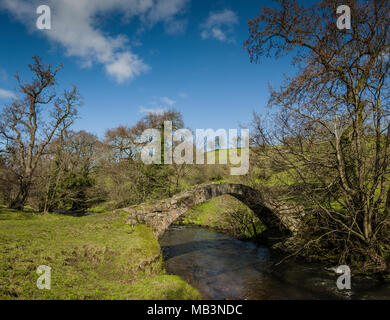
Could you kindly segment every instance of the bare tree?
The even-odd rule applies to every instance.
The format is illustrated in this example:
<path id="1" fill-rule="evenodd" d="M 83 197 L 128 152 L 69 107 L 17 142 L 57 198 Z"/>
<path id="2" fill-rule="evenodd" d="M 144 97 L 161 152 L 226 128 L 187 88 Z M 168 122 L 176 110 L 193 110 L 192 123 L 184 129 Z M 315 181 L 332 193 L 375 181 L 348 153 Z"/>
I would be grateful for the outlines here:
<path id="1" fill-rule="evenodd" d="M 172 121 L 172 129 L 176 130 L 183 127 L 184 123 L 180 112 L 173 110 L 168 110 L 158 114 L 149 113 L 143 117 L 132 127 L 121 126 L 107 131 L 105 137 L 106 157 L 102 164 L 102 175 L 106 175 L 107 171 L 110 180 L 108 193 L 111 200 L 115 202 L 118 207 L 129 205 L 145 201 L 148 199 L 154 199 L 168 196 L 179 189 L 180 180 L 184 177 L 186 172 L 185 165 L 171 164 L 173 165 L 157 164 L 145 165 L 140 158 L 140 150 L 147 142 L 140 143 L 139 139 L 145 130 L 150 129 L 155 129 L 160 130 L 161 134 L 162 164 L 164 161 L 164 121 Z"/>
<path id="2" fill-rule="evenodd" d="M 20 209 L 25 205 L 31 186 L 34 173 L 41 157 L 49 144 L 59 131 L 68 129 L 77 115 L 77 108 L 80 104 L 80 97 L 76 86 L 59 96 L 55 93 L 56 77 L 62 65 L 55 69 L 50 65 L 44 64 L 40 58 L 36 56 L 32 58 L 34 62 L 29 68 L 33 75 L 33 81 L 24 83 L 17 73 L 15 77 L 18 83 L 17 97 L 9 106 L 5 107 L 1 114 L 0 127 L 0 135 L 1 151 L 4 155 L 7 165 L 14 173 L 17 178 L 17 191 L 10 203 L 10 207 Z"/>
<path id="3" fill-rule="evenodd" d="M 273 119 L 273 128 L 264 124 L 259 116 L 255 114 L 254 125 L 255 133 L 254 142 L 273 165 L 291 176 L 308 206 L 316 208 L 320 217 L 319 238 L 331 240 L 335 248 L 341 252 L 339 257 L 342 261 L 356 249 L 361 254 L 362 247 L 368 248 L 371 256 L 379 256 L 381 235 L 388 222 L 390 203 L 389 168 L 390 136 L 389 99 L 390 37 L 390 6 L 387 0 L 363 1 L 351 0 L 340 3 L 336 0 L 322 1 L 308 8 L 292 0 L 279 0 L 279 8 L 265 7 L 256 19 L 250 21 L 250 38 L 244 43 L 253 62 L 264 56 L 279 56 L 289 53 L 294 55 L 293 62 L 299 71 L 296 77 L 288 78 L 280 90 L 272 90 L 269 105 L 278 107 L 279 111 Z M 336 25 L 336 9 L 342 3 L 351 7 L 352 29 L 339 30 Z"/>
<path id="4" fill-rule="evenodd" d="M 112 152 L 114 162 L 118 162 L 124 159 L 131 160 L 135 160 L 136 148 L 136 141 L 137 137 L 134 132 L 133 128 L 125 126 L 119 126 L 119 127 L 112 129 L 106 131 L 105 138 L 105 142 L 110 148 Z"/>

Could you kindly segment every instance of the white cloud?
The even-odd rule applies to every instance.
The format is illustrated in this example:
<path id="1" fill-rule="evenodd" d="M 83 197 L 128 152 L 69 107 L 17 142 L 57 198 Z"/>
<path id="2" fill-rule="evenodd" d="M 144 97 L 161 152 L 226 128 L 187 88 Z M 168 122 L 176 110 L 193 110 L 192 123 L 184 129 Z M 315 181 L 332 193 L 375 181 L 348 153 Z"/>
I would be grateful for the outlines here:
<path id="1" fill-rule="evenodd" d="M 170 35 L 177 34 L 183 34 L 185 31 L 187 27 L 188 23 L 188 21 L 184 19 L 180 20 L 173 20 L 167 23 L 165 27 L 165 30 L 167 34 L 172 34 Z"/>
<path id="2" fill-rule="evenodd" d="M 139 107 L 141 113 L 152 114 L 157 114 L 159 115 L 167 111 L 168 109 L 173 107 L 176 103 L 176 101 L 167 97 L 154 97 L 152 101 L 146 104 L 149 107 L 146 107 L 143 105 Z M 166 108 L 162 107 L 164 106 L 168 107 Z"/>
<path id="3" fill-rule="evenodd" d="M 161 103 L 162 102 L 168 105 L 168 106 L 172 106 L 171 107 L 176 104 L 176 101 L 173 100 L 167 97 L 162 97 L 161 99 Z"/>
<path id="4" fill-rule="evenodd" d="M 11 99 L 16 98 L 16 95 L 11 91 L 3 89 L 0 88 L 0 98 L 5 99 Z"/>
<path id="5" fill-rule="evenodd" d="M 187 98 L 188 96 L 188 94 L 184 92 L 181 92 L 181 94 L 180 92 L 178 96 L 183 99 Z"/>
<path id="6" fill-rule="evenodd" d="M 52 17 L 52 29 L 43 31 L 37 30 L 35 25 L 37 19 L 36 8 L 41 4 L 41 0 L 1 0 L 0 9 L 6 9 L 27 26 L 32 31 L 39 31 L 55 43 L 62 45 L 65 49 L 66 56 L 78 57 L 83 67 L 90 67 L 97 63 L 103 65 L 107 73 L 119 83 L 135 77 L 146 71 L 148 67 L 140 57 L 131 50 L 128 39 L 125 35 L 113 36 L 98 28 L 97 14 L 101 18 L 111 12 L 115 13 L 122 12 L 128 23 L 137 16 L 143 27 L 151 28 L 158 23 L 163 23 L 169 33 L 180 29 L 180 20 L 177 20 L 177 15 L 181 14 L 186 8 L 189 0 L 48 0 L 44 3 L 50 6 Z"/>
<path id="7" fill-rule="evenodd" d="M 146 108 L 142 106 L 141 105 L 140 110 L 141 113 L 150 114 L 160 115 L 167 111 L 166 109 L 160 108 Z"/>
<path id="8" fill-rule="evenodd" d="M 210 39 L 215 39 L 222 42 L 233 42 L 234 26 L 239 23 L 238 17 L 236 13 L 228 9 L 218 12 L 210 12 L 209 16 L 205 22 L 201 24 L 201 37 L 203 40 Z"/>
<path id="9" fill-rule="evenodd" d="M 111 63 L 107 63 L 105 67 L 106 70 L 109 75 L 115 78 L 118 83 L 122 83 L 128 79 L 131 79 L 139 75 L 143 72 L 147 71 L 150 68 L 137 58 L 137 56 L 129 52 L 125 52 L 117 55 L 117 59 Z"/>

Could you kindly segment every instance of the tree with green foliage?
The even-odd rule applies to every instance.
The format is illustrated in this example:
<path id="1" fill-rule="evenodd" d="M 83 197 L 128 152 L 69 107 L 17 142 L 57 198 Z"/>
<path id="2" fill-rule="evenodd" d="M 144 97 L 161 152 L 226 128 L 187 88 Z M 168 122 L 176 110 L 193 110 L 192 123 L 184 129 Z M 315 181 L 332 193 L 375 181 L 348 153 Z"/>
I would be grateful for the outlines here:
<path id="1" fill-rule="evenodd" d="M 184 121 L 180 112 L 173 110 L 168 110 L 161 113 L 149 113 L 140 119 L 134 126 L 130 127 L 121 126 L 107 131 L 105 136 L 106 156 L 104 160 L 99 175 L 104 176 L 108 174 L 108 178 L 99 178 L 105 182 L 109 198 L 115 202 L 117 207 L 121 207 L 137 203 L 143 202 L 149 199 L 163 198 L 171 195 L 178 190 L 178 178 L 183 176 L 184 170 L 179 170 L 176 165 L 164 165 L 164 121 L 171 121 L 173 130 L 181 129 L 184 125 Z M 143 163 L 140 158 L 140 149 L 143 145 L 138 142 L 143 132 L 148 129 L 155 129 L 160 130 L 161 134 L 162 152 L 162 164 L 154 164 L 148 165 Z"/>

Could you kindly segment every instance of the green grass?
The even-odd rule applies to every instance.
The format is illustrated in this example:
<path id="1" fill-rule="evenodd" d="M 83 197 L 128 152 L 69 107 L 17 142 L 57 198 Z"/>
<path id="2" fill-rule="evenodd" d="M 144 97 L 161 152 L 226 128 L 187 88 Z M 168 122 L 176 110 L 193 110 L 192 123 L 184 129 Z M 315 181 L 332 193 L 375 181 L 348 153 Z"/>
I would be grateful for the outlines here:
<path id="1" fill-rule="evenodd" d="M 205 158 L 206 160 L 208 156 L 213 154 L 214 153 L 216 161 L 217 164 L 221 162 L 223 162 L 227 164 L 230 164 L 230 159 L 229 154 L 230 150 L 237 152 L 237 156 L 240 157 L 241 155 L 242 150 L 250 151 L 249 150 L 248 148 L 243 149 L 239 148 L 235 149 L 223 149 L 219 150 L 209 151 L 205 153 Z"/>
<path id="2" fill-rule="evenodd" d="M 0 207 L 0 299 L 200 299 L 199 293 L 178 277 L 165 275 L 161 257 L 159 257 L 160 247 L 151 230 L 142 224 L 133 228 L 124 223 L 125 218 L 119 214 L 109 213 L 78 218 L 54 214 L 41 214 L 15 211 Z M 35 284 L 39 276 L 35 271 L 39 265 L 51 266 L 51 290 L 39 290 Z"/>
<path id="3" fill-rule="evenodd" d="M 93 207 L 88 209 L 87 211 L 90 213 L 98 214 L 102 213 L 106 213 L 113 209 L 114 207 L 114 203 L 110 202 L 104 202 L 102 203 L 97 205 Z"/>
<path id="4" fill-rule="evenodd" d="M 248 207 L 238 200 L 231 196 L 227 195 L 223 195 L 209 200 L 188 210 L 180 222 L 184 224 L 196 225 L 213 228 L 232 234 L 237 237 L 242 238 L 251 238 L 253 235 L 235 220 L 234 220 L 226 213 L 234 211 L 238 211 L 246 215 L 253 217 L 256 225 L 256 230 L 258 234 L 265 230 L 265 227 L 260 220 L 255 217 L 253 212 Z"/>
<path id="5" fill-rule="evenodd" d="M 136 299 L 153 300 L 173 300 L 200 299 L 201 297 L 198 291 L 187 284 L 179 277 L 175 276 L 162 275 L 154 278 L 148 279 L 134 286 L 131 291 L 131 295 Z"/>
<path id="6" fill-rule="evenodd" d="M 213 199 L 192 208 L 186 213 L 183 219 L 183 223 L 188 224 L 193 224 L 212 227 L 224 227 L 224 210 L 218 206 L 220 199 L 214 197 Z"/>

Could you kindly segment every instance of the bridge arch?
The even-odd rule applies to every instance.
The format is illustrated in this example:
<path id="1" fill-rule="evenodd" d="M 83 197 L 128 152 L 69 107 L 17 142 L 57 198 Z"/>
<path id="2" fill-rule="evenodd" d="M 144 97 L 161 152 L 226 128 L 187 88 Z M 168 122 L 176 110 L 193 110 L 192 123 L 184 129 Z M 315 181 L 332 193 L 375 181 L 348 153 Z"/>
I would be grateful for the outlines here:
<path id="1" fill-rule="evenodd" d="M 151 227 L 157 237 L 161 237 L 171 224 L 186 213 L 191 208 L 207 201 L 212 198 L 224 195 L 229 195 L 234 197 L 250 208 L 254 213 L 267 227 L 267 233 L 275 237 L 285 237 L 290 235 L 296 231 L 298 223 L 297 215 L 297 211 L 290 208 L 272 203 L 266 200 L 261 192 L 245 185 L 224 183 L 216 184 L 200 185 L 178 194 L 171 198 L 158 201 L 151 203 L 147 203 L 128 208 L 120 209 L 129 213 L 129 217 L 126 222 L 131 225 L 141 224 L 145 224 Z"/>

